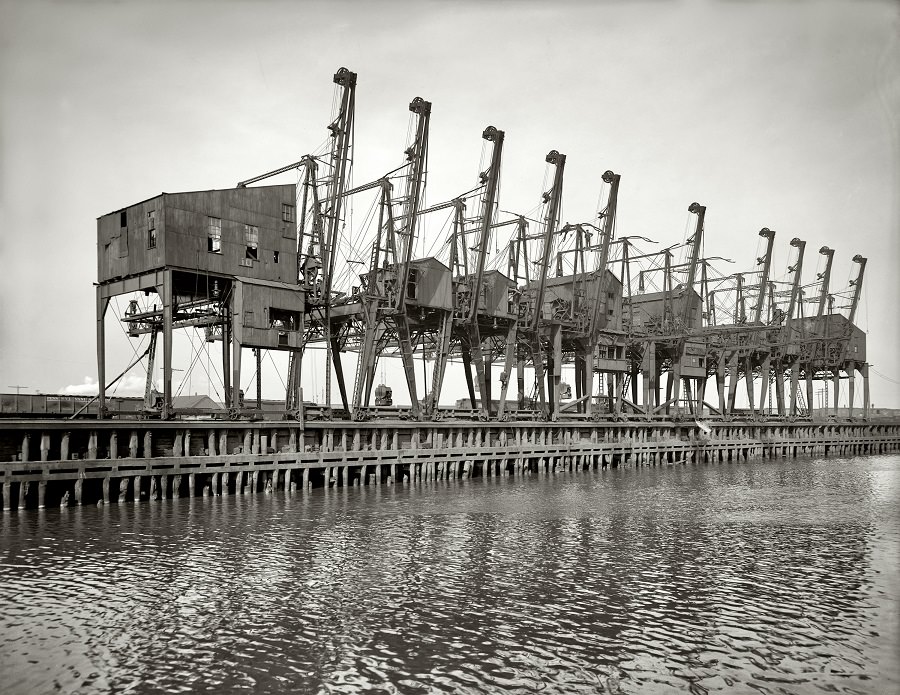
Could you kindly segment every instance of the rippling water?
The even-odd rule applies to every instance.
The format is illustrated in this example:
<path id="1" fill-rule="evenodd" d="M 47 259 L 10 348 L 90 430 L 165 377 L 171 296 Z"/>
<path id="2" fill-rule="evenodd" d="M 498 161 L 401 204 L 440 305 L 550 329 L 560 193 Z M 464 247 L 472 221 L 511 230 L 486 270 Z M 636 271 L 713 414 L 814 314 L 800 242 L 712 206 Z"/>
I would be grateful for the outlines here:
<path id="1" fill-rule="evenodd" d="M 470 693 L 491 692 L 594 693 L 718 692 L 771 693 L 824 692 L 887 693 L 900 691 L 898 607 L 900 603 L 900 456 L 703 465 L 426 484 L 421 487 L 316 491 L 308 495 L 210 498 L 4 514 L 0 523 L 0 690 L 11 693 L 204 692 Z"/>

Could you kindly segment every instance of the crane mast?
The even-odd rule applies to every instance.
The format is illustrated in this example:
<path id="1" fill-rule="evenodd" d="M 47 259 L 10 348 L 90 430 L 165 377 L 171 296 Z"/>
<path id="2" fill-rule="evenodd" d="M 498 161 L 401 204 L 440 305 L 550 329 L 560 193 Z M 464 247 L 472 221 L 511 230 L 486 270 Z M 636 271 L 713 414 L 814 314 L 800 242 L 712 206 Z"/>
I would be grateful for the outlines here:
<path id="1" fill-rule="evenodd" d="M 333 82 L 341 87 L 341 101 L 337 117 L 328 127 L 332 135 L 332 143 L 330 159 L 332 174 L 329 180 L 325 199 L 322 204 L 324 208 L 322 214 L 325 226 L 324 244 L 321 250 L 323 267 L 325 274 L 323 279 L 324 295 L 327 307 L 332 286 L 336 255 L 335 248 L 341 222 L 341 209 L 352 163 L 351 158 L 352 141 L 354 129 L 356 74 L 343 67 L 336 72 Z"/>
<path id="2" fill-rule="evenodd" d="M 429 126 L 432 103 L 417 96 L 409 105 L 409 111 L 417 116 L 417 122 L 413 143 L 404 151 L 410 166 L 400 221 L 401 226 L 397 233 L 399 237 L 393 248 L 398 251 L 398 288 L 396 310 L 405 311 L 406 288 L 410 262 L 415 244 L 416 225 L 426 183 Z"/>
<path id="3" fill-rule="evenodd" d="M 602 299 L 606 290 L 606 268 L 609 258 L 609 252 L 614 234 L 617 206 L 617 199 L 620 180 L 621 176 L 608 169 L 603 175 L 602 180 L 610 186 L 609 195 L 606 208 L 599 215 L 603 223 L 600 242 L 599 257 L 597 267 L 599 274 L 596 293 L 593 298 L 594 304 L 590 322 L 589 333 L 591 340 L 595 340 L 595 336 L 598 326 Z"/>
<path id="4" fill-rule="evenodd" d="M 854 324 L 856 313 L 858 308 L 862 290 L 863 282 L 867 259 L 859 254 L 856 254 L 852 260 L 859 265 L 859 270 L 856 278 L 851 282 L 854 287 L 854 292 L 850 307 L 849 320 L 850 324 Z"/>
<path id="5" fill-rule="evenodd" d="M 826 246 L 822 246 L 818 252 L 826 257 L 826 262 L 824 270 L 819 276 L 822 281 L 817 311 L 817 318 L 821 318 L 824 314 L 826 308 L 828 295 L 830 287 L 830 282 L 834 250 Z"/>
<path id="6" fill-rule="evenodd" d="M 688 270 L 682 319 L 682 324 L 686 327 L 693 308 L 693 298 L 692 291 L 696 280 L 697 268 L 702 245 L 704 229 L 704 220 L 706 211 L 706 207 L 695 202 L 689 206 L 688 211 L 693 214 L 697 215 L 697 219 L 696 230 L 692 238 L 692 247 Z"/>
<path id="7" fill-rule="evenodd" d="M 468 314 L 462 318 L 467 325 L 463 339 L 463 357 L 467 382 L 472 385 L 471 365 L 474 365 L 479 389 L 481 396 L 480 417 L 485 420 L 490 415 L 489 382 L 482 349 L 482 340 L 478 323 L 479 311 L 479 303 L 487 254 L 489 249 L 490 234 L 499 183 L 504 131 L 489 125 L 482 133 L 482 138 L 493 144 L 490 164 L 488 170 L 482 174 L 485 186 L 480 213 L 478 241 L 476 245 L 475 274 L 469 288 L 469 301 Z"/>
<path id="8" fill-rule="evenodd" d="M 549 265 L 552 249 L 552 242 L 558 227 L 561 203 L 562 189 L 566 155 L 560 153 L 556 150 L 553 150 L 546 155 L 545 161 L 555 166 L 554 180 L 551 189 L 544 194 L 544 199 L 548 204 L 544 222 L 543 245 L 538 288 L 534 300 L 533 314 L 530 328 L 533 332 L 537 331 L 541 317 Z"/>
<path id="9" fill-rule="evenodd" d="M 474 281 L 471 290 L 473 300 L 470 305 L 469 321 L 477 322 L 477 307 L 483 281 L 487 253 L 489 248 L 491 227 L 499 183 L 503 144 L 505 132 L 489 125 L 483 132 L 482 138 L 493 144 L 490 166 L 487 172 L 487 179 L 485 183 L 485 192 L 483 197 L 478 240 L 476 246 L 476 269 Z"/>
<path id="10" fill-rule="evenodd" d="M 800 300 L 801 281 L 802 267 L 806 242 L 796 237 L 791 240 L 790 245 L 798 249 L 798 254 L 797 259 L 794 265 L 789 267 L 789 271 L 793 273 L 793 279 L 788 310 L 786 320 L 788 326 L 795 317 L 794 312 Z"/>
<path id="11" fill-rule="evenodd" d="M 418 399 L 415 379 L 413 357 L 413 346 L 406 306 L 409 268 L 414 246 L 416 222 L 425 186 L 429 127 L 431 108 L 431 103 L 417 96 L 409 105 L 409 110 L 417 116 L 417 124 L 413 143 L 405 152 L 410 168 L 407 180 L 407 185 L 399 236 L 400 252 L 395 261 L 397 296 L 393 321 L 396 330 L 399 347 L 410 399 L 412 416 L 416 419 L 420 419 L 420 407 Z M 396 240 L 393 246 L 396 254 L 399 247 Z"/>
<path id="12" fill-rule="evenodd" d="M 765 238 L 767 242 L 766 250 L 763 257 L 757 259 L 757 263 L 763 265 L 757 304 L 754 313 L 754 322 L 758 324 L 761 320 L 762 313 L 765 303 L 766 291 L 768 287 L 771 265 L 771 261 L 775 235 L 776 233 L 768 228 L 764 228 L 759 231 L 759 236 Z"/>

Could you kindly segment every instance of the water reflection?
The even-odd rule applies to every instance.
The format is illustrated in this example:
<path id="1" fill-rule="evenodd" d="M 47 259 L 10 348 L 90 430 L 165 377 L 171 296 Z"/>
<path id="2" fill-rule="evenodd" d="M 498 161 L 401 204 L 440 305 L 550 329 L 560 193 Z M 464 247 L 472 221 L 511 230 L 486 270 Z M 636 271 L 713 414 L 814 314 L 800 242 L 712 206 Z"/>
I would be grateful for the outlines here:
<path id="1" fill-rule="evenodd" d="M 0 679 L 6 692 L 360 692 L 408 693 L 447 692 L 637 693 L 642 692 L 891 692 L 899 687 L 897 627 L 900 457 L 874 457 L 865 459 L 710 465 L 431 484 L 425 486 L 317 491 L 310 495 L 203 498 L 146 504 L 6 514 L 0 523 Z"/>

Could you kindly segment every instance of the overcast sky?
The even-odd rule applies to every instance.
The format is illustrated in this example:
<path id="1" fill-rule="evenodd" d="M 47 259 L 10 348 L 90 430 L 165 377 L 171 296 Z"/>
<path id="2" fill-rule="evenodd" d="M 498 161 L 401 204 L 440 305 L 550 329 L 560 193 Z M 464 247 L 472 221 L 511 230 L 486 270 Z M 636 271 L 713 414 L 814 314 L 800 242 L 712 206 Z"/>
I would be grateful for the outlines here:
<path id="1" fill-rule="evenodd" d="M 738 260 L 727 272 L 753 269 L 760 227 L 777 230 L 775 276 L 786 274 L 788 241 L 795 235 L 809 241 L 806 281 L 813 279 L 819 245 L 835 248 L 834 290 L 847 286 L 856 252 L 870 258 L 859 323 L 868 333 L 874 404 L 900 408 L 900 233 L 898 229 L 900 90 L 900 13 L 893 2 L 325 2 L 4 2 L 0 30 L 0 392 L 14 385 L 54 393 L 95 377 L 96 217 L 159 193 L 228 187 L 245 178 L 297 159 L 324 141 L 333 95 L 332 73 L 342 65 L 358 72 L 355 183 L 365 182 L 398 165 L 405 144 L 409 100 L 419 95 L 433 102 L 428 201 L 439 202 L 470 188 L 477 176 L 483 128 L 490 123 L 506 131 L 501 209 L 530 210 L 540 201 L 546 152 L 555 148 L 568 155 L 563 219 L 588 220 L 595 208 L 603 170 L 621 173 L 618 231 L 672 244 L 684 239 L 687 206 L 695 200 L 707 206 L 706 253 Z M 110 327 L 110 374 L 117 374 L 133 355 L 123 336 Z M 206 376 L 196 371 L 190 391 L 206 392 Z M 456 378 L 444 390 L 449 399 L 465 395 Z M 283 396 L 278 380 L 270 381 L 266 396 Z"/>

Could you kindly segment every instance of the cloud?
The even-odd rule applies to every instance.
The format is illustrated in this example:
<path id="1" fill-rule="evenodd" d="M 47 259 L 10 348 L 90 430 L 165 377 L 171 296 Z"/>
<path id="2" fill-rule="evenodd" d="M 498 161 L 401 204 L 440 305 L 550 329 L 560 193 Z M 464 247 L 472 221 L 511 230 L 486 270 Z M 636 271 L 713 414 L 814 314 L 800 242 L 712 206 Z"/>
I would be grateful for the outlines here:
<path id="1" fill-rule="evenodd" d="M 122 396 L 143 396 L 145 387 L 145 377 L 138 375 L 127 375 L 120 380 L 110 388 L 107 388 L 107 396 L 115 395 Z M 67 385 L 61 388 L 59 392 L 66 395 L 73 395 L 88 396 L 97 395 L 98 391 L 98 384 L 95 378 L 85 375 L 83 383 Z"/>
<path id="2" fill-rule="evenodd" d="M 60 392 L 66 395 L 96 395 L 98 392 L 98 385 L 95 379 L 89 376 L 85 376 L 83 384 L 68 385 L 60 389 Z"/>

